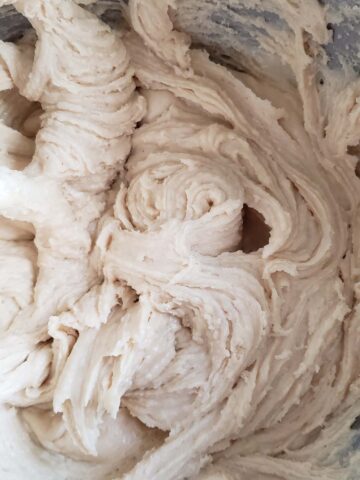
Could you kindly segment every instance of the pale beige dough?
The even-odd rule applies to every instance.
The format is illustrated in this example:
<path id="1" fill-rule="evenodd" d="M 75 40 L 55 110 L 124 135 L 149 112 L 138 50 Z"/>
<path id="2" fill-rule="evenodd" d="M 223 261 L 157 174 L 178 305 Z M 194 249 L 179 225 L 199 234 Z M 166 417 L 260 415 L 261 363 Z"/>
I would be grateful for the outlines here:
<path id="1" fill-rule="evenodd" d="M 232 71 L 210 60 L 206 51 L 190 48 L 190 37 L 175 30 L 171 20 L 176 3 L 163 0 L 131 0 L 124 12 L 130 27 L 116 32 L 71 0 L 9 1 L 29 20 L 36 31 L 16 44 L 0 42 L 0 329 L 0 479 L 5 480 L 41 479 L 210 480 L 333 480 L 357 478 L 360 453 L 346 450 L 357 435 L 350 427 L 360 412 L 360 181 L 355 173 L 360 135 L 360 80 L 326 70 L 323 45 L 330 40 L 324 8 L 315 0 L 267 1 L 265 6 L 289 24 L 284 33 L 263 24 L 267 36 L 258 39 L 267 54 L 281 61 L 286 75 L 280 78 L 265 65 L 265 56 L 247 61 L 247 72 Z M 323 86 L 318 77 L 326 74 Z"/>

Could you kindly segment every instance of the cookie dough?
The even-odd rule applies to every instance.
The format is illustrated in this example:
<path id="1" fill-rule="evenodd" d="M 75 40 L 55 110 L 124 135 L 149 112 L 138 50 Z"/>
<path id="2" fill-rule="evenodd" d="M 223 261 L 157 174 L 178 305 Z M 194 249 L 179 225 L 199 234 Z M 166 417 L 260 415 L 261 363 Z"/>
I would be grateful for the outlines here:
<path id="1" fill-rule="evenodd" d="M 360 80 L 328 70 L 323 45 L 331 40 L 326 24 L 326 9 L 317 0 L 266 1 L 266 8 L 288 25 L 281 31 L 255 16 L 248 21 L 257 27 L 262 52 L 255 58 L 242 56 L 242 68 L 226 68 L 212 60 L 204 49 L 190 48 L 190 37 L 174 28 L 174 0 L 132 0 L 123 9 L 128 26 L 114 31 L 72 0 L 6 0 L 28 19 L 35 30 L 16 43 L 0 43 L 0 422 L 0 477 L 4 480 L 42 479 L 207 480 L 334 480 L 354 478 L 360 455 L 347 447 L 356 444 L 355 419 L 360 412 L 360 181 L 356 174 L 360 134 Z M 264 58 L 273 58 L 278 68 L 270 68 Z"/>

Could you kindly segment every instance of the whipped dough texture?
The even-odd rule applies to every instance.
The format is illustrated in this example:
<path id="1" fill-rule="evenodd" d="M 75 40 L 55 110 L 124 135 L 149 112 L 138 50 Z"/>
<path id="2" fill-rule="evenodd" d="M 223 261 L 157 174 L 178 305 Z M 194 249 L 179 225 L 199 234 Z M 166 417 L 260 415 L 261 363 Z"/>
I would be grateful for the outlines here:
<path id="1" fill-rule="evenodd" d="M 0 43 L 0 476 L 1 480 L 98 480 L 113 479 L 136 480 L 334 480 L 359 478 L 359 438 L 354 421 L 360 411 L 360 181 L 356 173 L 360 134 L 360 80 L 324 74 L 327 60 L 322 46 L 331 40 L 324 7 L 315 0 L 266 1 L 266 6 L 287 24 L 285 31 L 267 29 L 261 46 L 288 73 L 276 82 L 259 58 L 244 60 L 248 68 L 232 70 L 210 60 L 205 50 L 190 47 L 190 37 L 173 28 L 175 2 L 164 0 L 131 0 L 124 10 L 127 26 L 115 31 L 71 0 L 20 0 L 11 2 L 30 22 L 35 30 L 16 43 Z M 251 20 L 260 28 L 259 15 Z"/>

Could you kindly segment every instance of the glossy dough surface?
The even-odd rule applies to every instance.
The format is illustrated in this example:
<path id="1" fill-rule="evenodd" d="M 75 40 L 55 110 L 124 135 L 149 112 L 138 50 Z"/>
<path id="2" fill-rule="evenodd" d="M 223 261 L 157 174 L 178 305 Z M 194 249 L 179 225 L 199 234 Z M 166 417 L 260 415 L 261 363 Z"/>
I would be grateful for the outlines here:
<path id="1" fill-rule="evenodd" d="M 5 480 L 40 479 L 53 480 L 76 479 L 177 480 L 186 478 L 213 480 L 336 480 L 349 478 L 356 469 L 356 454 L 346 453 L 355 417 L 360 413 L 360 284 L 360 181 L 355 172 L 360 135 L 360 80 L 320 76 L 326 67 L 321 46 L 330 40 L 324 8 L 315 0 L 267 1 L 267 7 L 289 25 L 284 33 L 264 25 L 263 48 L 287 69 L 288 77 L 276 82 L 259 58 L 249 62 L 246 71 L 231 70 L 211 61 L 205 51 L 190 47 L 190 38 L 172 27 L 174 2 L 159 0 L 131 0 L 124 13 L 130 27 L 117 32 L 70 0 L 18 0 L 13 4 L 30 21 L 36 33 L 15 43 L 0 43 L 0 329 L 0 478 Z"/>

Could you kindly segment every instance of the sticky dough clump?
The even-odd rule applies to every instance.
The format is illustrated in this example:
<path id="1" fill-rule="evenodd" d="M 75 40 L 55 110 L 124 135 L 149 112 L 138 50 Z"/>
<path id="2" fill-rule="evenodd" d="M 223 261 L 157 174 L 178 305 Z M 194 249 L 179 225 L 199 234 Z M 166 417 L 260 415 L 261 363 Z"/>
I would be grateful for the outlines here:
<path id="1" fill-rule="evenodd" d="M 0 169 L 0 419 L 0 477 L 4 480 L 40 479 L 211 480 L 296 480 L 349 478 L 357 455 L 347 451 L 360 406 L 360 318 L 359 301 L 360 250 L 359 179 L 356 175 L 356 152 L 360 137 L 360 81 L 318 81 L 323 50 L 320 45 L 329 41 L 324 9 L 317 1 L 267 2 L 268 7 L 289 24 L 285 34 L 268 28 L 262 48 L 279 57 L 292 75 L 276 82 L 256 61 L 248 72 L 232 71 L 210 60 L 207 52 L 190 47 L 190 37 L 174 29 L 168 10 L 176 4 L 163 0 L 131 0 L 125 12 L 130 27 L 116 32 L 71 0 L 21 0 L 11 2 L 30 21 L 36 33 L 25 37 L 16 44 L 0 42 L 0 124 L 1 146 Z"/>

